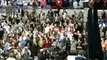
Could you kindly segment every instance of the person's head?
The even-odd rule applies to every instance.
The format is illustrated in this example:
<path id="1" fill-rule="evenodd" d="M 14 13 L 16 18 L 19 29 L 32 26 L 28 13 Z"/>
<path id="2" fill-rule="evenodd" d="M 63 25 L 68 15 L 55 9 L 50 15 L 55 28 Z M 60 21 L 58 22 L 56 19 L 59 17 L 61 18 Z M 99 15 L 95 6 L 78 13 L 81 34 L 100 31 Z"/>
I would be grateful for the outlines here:
<path id="1" fill-rule="evenodd" d="M 95 3 L 95 0 L 89 0 L 89 7 L 93 8 Z"/>

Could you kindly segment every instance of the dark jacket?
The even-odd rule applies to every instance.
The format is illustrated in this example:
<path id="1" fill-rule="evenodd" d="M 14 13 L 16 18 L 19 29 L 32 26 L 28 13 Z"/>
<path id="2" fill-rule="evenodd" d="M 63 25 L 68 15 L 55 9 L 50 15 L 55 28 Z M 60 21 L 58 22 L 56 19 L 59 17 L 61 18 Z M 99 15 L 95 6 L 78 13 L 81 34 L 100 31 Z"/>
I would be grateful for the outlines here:
<path id="1" fill-rule="evenodd" d="M 87 60 L 81 57 L 75 57 L 75 60 Z"/>
<path id="2" fill-rule="evenodd" d="M 46 60 L 46 55 L 43 55 L 41 52 L 38 56 L 38 60 Z"/>

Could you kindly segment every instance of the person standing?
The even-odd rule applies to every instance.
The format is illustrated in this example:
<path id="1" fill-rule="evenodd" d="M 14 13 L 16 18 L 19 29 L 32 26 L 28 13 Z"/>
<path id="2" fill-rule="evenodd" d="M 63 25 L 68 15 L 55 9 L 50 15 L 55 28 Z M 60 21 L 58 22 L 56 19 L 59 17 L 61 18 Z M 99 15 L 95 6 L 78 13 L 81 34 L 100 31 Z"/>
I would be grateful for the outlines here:
<path id="1" fill-rule="evenodd" d="M 42 49 L 44 45 L 44 42 L 41 36 L 40 39 L 38 42 L 39 48 Z"/>
<path id="2" fill-rule="evenodd" d="M 41 7 L 44 8 L 46 7 L 46 0 L 42 0 L 40 4 Z"/>
<path id="3" fill-rule="evenodd" d="M 78 2 L 75 0 L 74 0 L 73 4 L 73 8 L 76 9 L 78 8 Z"/>
<path id="4" fill-rule="evenodd" d="M 79 8 L 83 8 L 83 2 L 84 1 L 80 0 L 78 4 L 79 4 Z"/>
<path id="5" fill-rule="evenodd" d="M 69 38 L 68 39 L 66 42 L 66 48 L 67 54 L 70 54 L 71 43 L 69 42 L 71 42 Z"/>
<path id="6" fill-rule="evenodd" d="M 55 0 L 56 4 L 56 7 L 62 7 L 62 0 Z"/>
<path id="7" fill-rule="evenodd" d="M 44 48 L 49 48 L 50 46 L 50 42 L 47 38 L 46 36 L 44 43 Z"/>
<path id="8" fill-rule="evenodd" d="M 33 8 L 35 9 L 38 5 L 37 1 L 34 1 L 32 4 Z"/>

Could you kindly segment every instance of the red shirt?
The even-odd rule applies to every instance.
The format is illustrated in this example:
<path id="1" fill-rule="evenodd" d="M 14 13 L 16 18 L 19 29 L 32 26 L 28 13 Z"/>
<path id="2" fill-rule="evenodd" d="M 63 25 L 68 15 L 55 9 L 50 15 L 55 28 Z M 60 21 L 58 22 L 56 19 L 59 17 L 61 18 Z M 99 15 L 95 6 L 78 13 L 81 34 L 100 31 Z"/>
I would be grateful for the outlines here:
<path id="1" fill-rule="evenodd" d="M 55 0 L 56 4 L 56 6 L 60 6 L 61 8 L 62 4 L 62 0 Z"/>
<path id="2" fill-rule="evenodd" d="M 44 43 L 44 48 L 49 48 L 50 46 L 49 40 L 45 40 Z"/>

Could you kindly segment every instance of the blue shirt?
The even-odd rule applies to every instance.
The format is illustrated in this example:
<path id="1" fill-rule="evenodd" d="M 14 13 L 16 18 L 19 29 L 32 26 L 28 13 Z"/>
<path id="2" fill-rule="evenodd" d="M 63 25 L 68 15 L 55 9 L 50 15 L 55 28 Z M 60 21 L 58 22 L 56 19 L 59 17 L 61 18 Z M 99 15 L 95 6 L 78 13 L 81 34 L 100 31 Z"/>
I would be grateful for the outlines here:
<path id="1" fill-rule="evenodd" d="M 75 57 L 75 60 L 87 60 L 81 57 Z"/>
<path id="2" fill-rule="evenodd" d="M 24 48 L 26 44 L 26 40 L 22 40 L 18 43 L 21 43 L 21 48 Z"/>

